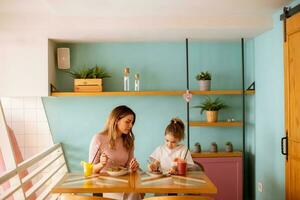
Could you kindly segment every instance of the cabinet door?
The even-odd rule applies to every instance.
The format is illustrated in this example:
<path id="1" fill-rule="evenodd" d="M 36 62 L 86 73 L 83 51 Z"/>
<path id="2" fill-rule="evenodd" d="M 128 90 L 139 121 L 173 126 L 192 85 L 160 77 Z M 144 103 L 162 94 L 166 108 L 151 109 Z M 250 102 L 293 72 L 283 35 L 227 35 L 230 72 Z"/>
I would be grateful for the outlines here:
<path id="1" fill-rule="evenodd" d="M 243 196 L 242 191 L 243 184 L 242 169 L 242 157 L 229 157 L 227 158 L 194 158 L 194 160 L 200 162 L 204 167 L 206 174 L 216 186 L 218 190 L 218 194 L 214 196 L 216 200 L 242 200 Z"/>

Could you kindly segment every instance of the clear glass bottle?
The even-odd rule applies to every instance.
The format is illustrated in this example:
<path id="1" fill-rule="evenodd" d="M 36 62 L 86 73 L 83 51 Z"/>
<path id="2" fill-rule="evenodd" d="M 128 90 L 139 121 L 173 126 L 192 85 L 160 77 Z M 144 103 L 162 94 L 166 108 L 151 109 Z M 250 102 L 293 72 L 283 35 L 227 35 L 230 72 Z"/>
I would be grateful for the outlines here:
<path id="1" fill-rule="evenodd" d="M 135 88 L 134 86 L 135 90 L 136 91 L 140 91 L 140 78 L 139 74 L 135 74 Z"/>
<path id="2" fill-rule="evenodd" d="M 129 91 L 130 90 L 129 87 L 129 67 L 125 67 L 124 72 L 124 91 Z"/>

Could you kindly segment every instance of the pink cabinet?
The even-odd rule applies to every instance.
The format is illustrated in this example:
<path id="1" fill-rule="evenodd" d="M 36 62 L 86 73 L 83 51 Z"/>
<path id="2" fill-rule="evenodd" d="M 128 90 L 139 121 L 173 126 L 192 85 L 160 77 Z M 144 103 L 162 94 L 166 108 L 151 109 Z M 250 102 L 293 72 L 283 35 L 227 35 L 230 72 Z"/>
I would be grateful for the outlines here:
<path id="1" fill-rule="evenodd" d="M 209 177 L 216 186 L 218 190 L 218 194 L 213 197 L 217 200 L 242 200 L 243 196 L 243 176 L 242 161 L 242 157 L 221 157 L 203 158 L 192 158 L 196 161 L 200 162 L 204 167 L 206 175 Z"/>

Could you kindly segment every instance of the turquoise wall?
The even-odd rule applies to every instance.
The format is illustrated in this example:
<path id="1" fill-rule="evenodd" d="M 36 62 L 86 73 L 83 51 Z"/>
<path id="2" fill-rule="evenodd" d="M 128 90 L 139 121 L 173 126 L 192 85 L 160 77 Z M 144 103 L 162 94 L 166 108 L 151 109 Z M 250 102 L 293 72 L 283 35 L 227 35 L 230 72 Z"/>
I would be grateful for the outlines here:
<path id="1" fill-rule="evenodd" d="M 281 138 L 285 136 L 284 121 L 284 76 L 283 53 L 283 33 L 282 22 L 278 19 L 282 11 L 279 11 L 273 15 L 274 25 L 273 29 L 259 36 L 254 39 L 255 65 L 256 94 L 255 97 L 255 153 L 255 177 L 256 189 L 258 182 L 262 182 L 265 190 L 261 193 L 256 190 L 256 199 L 260 200 L 269 199 L 285 199 L 285 157 L 281 155 Z M 295 1 L 291 6 L 295 5 L 300 3 L 300 1 Z"/>
<path id="2" fill-rule="evenodd" d="M 116 97 L 45 97 L 43 100 L 50 127 L 55 143 L 62 141 L 70 170 L 75 171 L 80 171 L 79 160 L 87 160 L 89 143 L 93 135 L 101 130 L 110 111 L 116 106 L 122 104 L 130 106 L 137 113 L 137 120 L 133 130 L 136 136 L 136 157 L 145 168 L 147 158 L 155 147 L 163 143 L 164 130 L 172 117 L 179 117 L 186 121 L 186 104 L 181 96 L 140 96 L 130 97 L 118 96 Z M 112 77 L 105 80 L 105 91 L 121 91 L 123 87 L 122 82 L 122 75 L 124 66 L 129 66 L 131 71 L 131 81 L 133 81 L 133 74 L 138 72 L 141 76 L 141 90 L 182 90 L 186 88 L 185 75 L 185 42 L 162 43 L 109 43 L 87 44 L 58 44 L 58 46 L 66 46 L 71 48 L 71 60 L 72 70 L 87 65 L 93 66 L 97 64 L 103 66 L 111 73 Z M 198 90 L 198 83 L 194 78 L 197 73 L 203 70 L 212 72 L 212 89 L 242 89 L 241 64 L 241 43 L 237 42 L 191 42 L 189 47 L 190 75 L 190 89 Z M 232 141 L 237 150 L 242 150 L 242 127 L 233 128 L 190 128 L 190 135 L 191 147 L 196 142 L 200 142 L 204 151 L 208 150 L 211 142 L 217 142 L 222 150 L 226 141 Z M 238 120 L 242 119 L 242 96 L 224 96 L 220 97 L 231 107 L 220 112 L 220 119 L 234 118 Z M 65 73 L 57 70 L 57 89 L 72 91 L 72 79 Z M 200 116 L 200 109 L 190 108 L 190 120 L 204 120 L 204 115 Z M 199 103 L 203 97 L 194 96 L 191 107 Z"/>

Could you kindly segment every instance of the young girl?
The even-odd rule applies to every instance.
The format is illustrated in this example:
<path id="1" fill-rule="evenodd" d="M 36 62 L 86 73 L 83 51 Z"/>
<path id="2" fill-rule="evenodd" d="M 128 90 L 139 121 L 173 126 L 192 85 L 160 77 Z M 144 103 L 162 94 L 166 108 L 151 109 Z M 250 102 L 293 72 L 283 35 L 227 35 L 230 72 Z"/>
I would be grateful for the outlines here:
<path id="1" fill-rule="evenodd" d="M 148 170 L 151 171 L 155 171 L 160 168 L 163 172 L 167 171 L 167 172 L 172 174 L 176 173 L 176 169 L 174 167 L 174 162 L 178 159 L 185 159 L 189 168 L 193 168 L 194 167 L 194 163 L 192 159 L 191 154 L 187 147 L 185 145 L 178 143 L 184 139 L 184 128 L 185 130 L 184 124 L 181 120 L 177 118 L 173 118 L 170 122 L 165 131 L 165 144 L 162 145 L 156 148 L 155 150 L 150 156 L 151 163 L 148 166 Z"/>
<path id="2" fill-rule="evenodd" d="M 103 131 L 95 135 L 92 140 L 90 145 L 89 158 L 89 162 L 94 162 L 93 173 L 106 172 L 108 168 L 119 166 L 128 168 L 132 171 L 136 171 L 139 167 L 138 163 L 134 157 L 134 135 L 132 131 L 132 128 L 135 122 L 135 113 L 131 109 L 126 106 L 119 106 L 114 108 L 110 114 Z M 118 199 L 141 199 L 140 195 L 137 193 L 107 193 L 103 196 Z"/>

